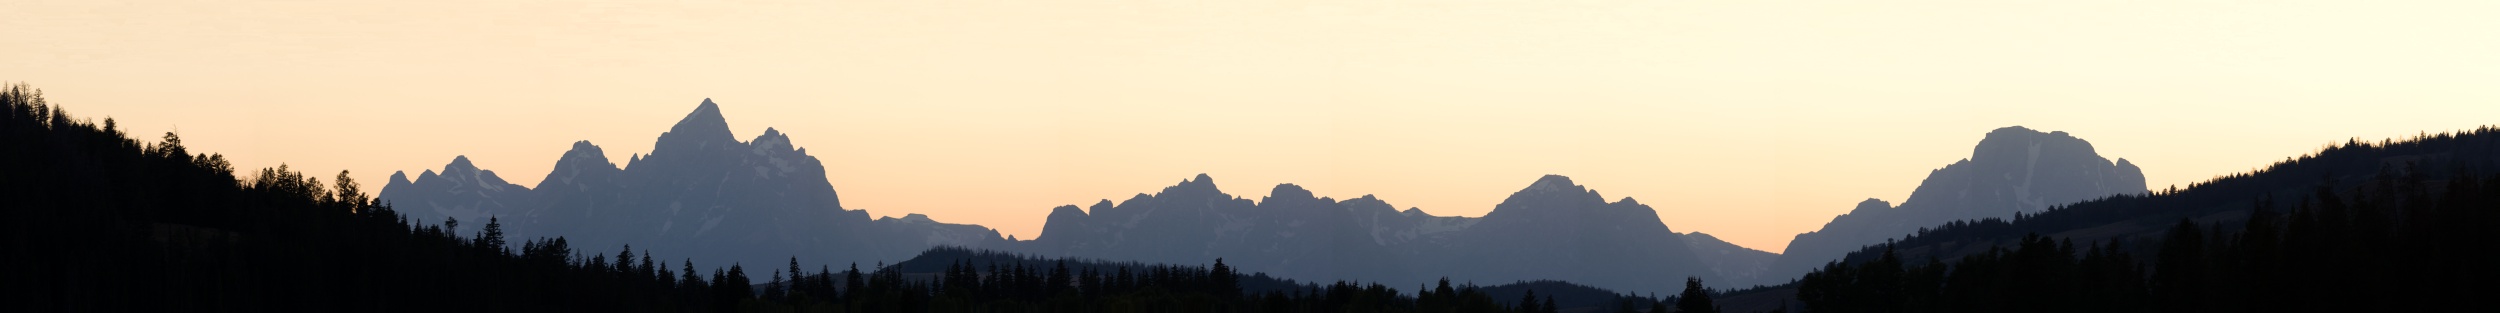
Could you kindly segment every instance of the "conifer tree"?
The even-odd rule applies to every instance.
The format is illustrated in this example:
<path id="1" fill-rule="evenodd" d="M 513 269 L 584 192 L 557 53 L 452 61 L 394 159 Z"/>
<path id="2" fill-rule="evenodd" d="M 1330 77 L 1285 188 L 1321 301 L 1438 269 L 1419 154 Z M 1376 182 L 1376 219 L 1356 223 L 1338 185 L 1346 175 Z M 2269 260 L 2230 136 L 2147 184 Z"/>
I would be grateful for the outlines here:
<path id="1" fill-rule="evenodd" d="M 1685 288 L 1679 296 L 1676 306 L 1677 312 L 1690 313 L 1718 313 L 1717 308 L 1713 301 L 1709 292 L 1703 285 L 1702 280 L 1697 277 L 1688 277 Z"/>

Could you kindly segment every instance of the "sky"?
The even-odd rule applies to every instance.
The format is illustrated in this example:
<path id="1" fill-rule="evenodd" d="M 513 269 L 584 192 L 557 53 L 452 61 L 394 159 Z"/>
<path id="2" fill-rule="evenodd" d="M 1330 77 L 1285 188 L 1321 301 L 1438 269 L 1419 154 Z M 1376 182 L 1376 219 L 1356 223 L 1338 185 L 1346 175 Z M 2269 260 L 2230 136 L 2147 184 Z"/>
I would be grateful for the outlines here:
<path id="1" fill-rule="evenodd" d="M 1965 157 L 1986 131 L 2015 124 L 2090 140 L 2102 156 L 2140 164 L 2156 190 L 2249 170 L 2352 138 L 2368 140 L 2473 128 L 2500 120 L 2500 1 L 1722 1 L 1714 0 L 1010 1 L 480 1 L 169 1 L 7 0 L 0 18 L 0 81 L 30 84 L 80 117 L 109 117 L 141 138 L 178 131 L 192 152 L 220 152 L 244 169 L 288 165 L 327 178 L 341 169 L 375 189 L 393 172 L 438 169 L 459 154 L 515 183 L 533 187 L 574 140 L 591 140 L 617 160 L 649 151 L 655 138 L 705 98 L 715 99 L 742 140 L 776 127 L 821 160 L 845 207 L 887 217 L 921 212 L 943 222 L 981 224 L 1024 239 L 1036 236 L 1050 207 L 1146 194 L 1204 172 L 1231 194 L 1256 199 L 1281 182 L 1340 199 L 1369 195 L 1439 215 L 1478 216 L 1544 174 L 1564 174 L 1610 198 L 1637 197 L 1675 231 L 1709 233 L 1746 247 L 1779 252 L 1795 234 L 1816 229 L 1866 197 L 1901 202 L 1928 172 Z"/>

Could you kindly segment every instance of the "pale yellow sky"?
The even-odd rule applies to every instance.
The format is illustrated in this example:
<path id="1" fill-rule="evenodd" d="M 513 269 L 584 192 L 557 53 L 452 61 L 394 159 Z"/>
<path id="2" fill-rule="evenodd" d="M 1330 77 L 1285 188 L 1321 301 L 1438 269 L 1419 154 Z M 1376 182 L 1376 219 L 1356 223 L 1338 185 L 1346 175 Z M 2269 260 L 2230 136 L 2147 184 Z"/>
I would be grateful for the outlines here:
<path id="1" fill-rule="evenodd" d="M 2093 142 L 2104 156 L 2134 159 L 2156 188 L 2246 170 L 2352 137 L 2374 139 L 2500 123 L 2500 15 L 2495 1 L 1173 1 L 174 1 L 10 0 L 0 13 L 0 81 L 30 83 L 83 117 L 112 117 L 139 135 L 179 130 L 195 151 L 217 151 L 252 169 L 284 163 L 320 174 L 346 169 L 376 188 L 391 171 L 438 168 L 460 153 L 522 185 L 535 185 L 572 140 L 592 140 L 618 160 L 649 150 L 654 138 L 704 98 L 717 99 L 742 139 L 775 126 L 824 161 L 847 206 L 887 217 L 922 212 L 943 221 L 981 224 L 1030 239 L 1050 207 L 1151 192 L 1197 173 L 1210 173 L 1228 192 L 1256 199 L 1277 183 L 1292 182 L 1340 199 L 1370 194 L 1442 215 L 1478 215 L 1543 174 L 1565 174 L 1612 197 L 1634 197 L 1657 208 L 1671 229 L 1712 233 L 1745 246 L 1773 251 L 1868 197 L 1899 201 L 1931 170 L 1964 157 L 1986 130 L 2011 125 L 2067 131 Z"/>

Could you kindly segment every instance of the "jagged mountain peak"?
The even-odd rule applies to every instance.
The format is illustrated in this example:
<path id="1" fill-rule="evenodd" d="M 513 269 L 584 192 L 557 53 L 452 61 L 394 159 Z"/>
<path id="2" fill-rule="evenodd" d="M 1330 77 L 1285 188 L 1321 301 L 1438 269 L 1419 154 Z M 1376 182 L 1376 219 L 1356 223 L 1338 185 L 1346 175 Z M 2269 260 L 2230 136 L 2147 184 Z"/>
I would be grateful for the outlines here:
<path id="1" fill-rule="evenodd" d="M 719 106 L 709 98 L 705 98 L 698 106 L 695 110 L 691 112 L 686 118 L 681 120 L 679 124 L 685 124 L 691 122 L 697 121 L 699 117 L 704 117 L 717 118 L 721 117 Z"/>
<path id="2" fill-rule="evenodd" d="M 490 170 L 479 169 L 469 158 L 463 155 L 457 156 L 443 168 L 439 174 L 430 171 L 419 176 L 416 182 L 421 183 L 426 182 L 435 178 L 446 179 L 457 186 L 473 186 L 493 190 L 502 190 L 508 183 Z"/>
<path id="3" fill-rule="evenodd" d="M 455 156 L 455 158 L 445 166 L 442 172 L 443 174 L 475 172 L 480 170 L 464 155 Z"/>
<path id="4" fill-rule="evenodd" d="M 795 147 L 790 138 L 784 133 L 782 133 L 773 128 L 768 127 L 763 134 L 749 141 L 749 143 L 756 152 L 760 154 L 773 153 L 780 153 L 791 152 Z"/>
<path id="5" fill-rule="evenodd" d="M 570 158 L 578 156 L 595 156 L 604 160 L 604 152 L 600 147 L 587 140 L 581 140 L 575 142 L 572 146 L 565 154 L 564 158 Z"/>
<path id="6" fill-rule="evenodd" d="M 575 166 L 588 165 L 603 165 L 610 168 L 614 168 L 614 164 L 608 160 L 602 148 L 586 140 L 582 140 L 574 143 L 557 161 L 557 168 L 561 170 Z"/>
<path id="7" fill-rule="evenodd" d="M 1529 186 L 1514 193 L 1495 208 L 1496 214 L 1507 207 L 1576 207 L 1605 204 L 1604 197 L 1595 191 L 1574 183 L 1570 178 L 1560 175 L 1549 175 L 1541 177 Z"/>
<path id="8" fill-rule="evenodd" d="M 705 101 L 660 136 L 654 150 L 656 155 L 658 151 L 714 149 L 725 148 L 737 143 L 727 124 L 719 106 L 707 98 Z"/>
<path id="9" fill-rule="evenodd" d="M 1525 191 L 1561 190 L 1564 189 L 1584 189 L 1576 184 L 1568 177 L 1561 175 L 1549 174 L 1541 177 L 1529 186 Z"/>
<path id="10" fill-rule="evenodd" d="M 574 142 L 572 147 L 559 158 L 554 167 L 539 183 L 537 189 L 545 190 L 552 186 L 563 185 L 575 185 L 575 190 L 586 190 L 589 186 L 579 185 L 587 181 L 608 181 L 614 173 L 622 171 L 614 163 L 610 162 L 600 147 L 586 140 Z"/>
<path id="11" fill-rule="evenodd" d="M 1202 173 L 1197 175 L 1192 179 L 1186 179 L 1172 186 L 1165 188 L 1163 194 L 1203 194 L 1212 195 L 1221 193 L 1209 175 Z"/>
<path id="12" fill-rule="evenodd" d="M 1081 217 L 1087 214 L 1083 209 L 1075 205 L 1061 205 L 1063 206 L 1054 207 L 1049 215 L 1055 218 L 1064 215 Z"/>

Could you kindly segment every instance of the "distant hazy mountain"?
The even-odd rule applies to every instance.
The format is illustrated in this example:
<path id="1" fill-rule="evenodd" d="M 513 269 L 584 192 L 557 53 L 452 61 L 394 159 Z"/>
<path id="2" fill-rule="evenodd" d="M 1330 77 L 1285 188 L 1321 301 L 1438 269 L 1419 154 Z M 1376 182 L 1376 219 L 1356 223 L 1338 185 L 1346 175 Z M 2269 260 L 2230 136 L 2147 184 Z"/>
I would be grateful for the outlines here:
<path id="1" fill-rule="evenodd" d="M 1681 236 L 1661 223 L 1654 210 L 1628 197 L 1609 203 L 1598 192 L 1573 183 L 1568 177 L 1548 174 L 1504 200 L 1472 227 L 1450 236 L 1451 240 L 1420 246 L 1430 273 L 1464 273 L 1468 279 L 1482 281 L 1507 281 L 1557 279 L 1617 290 L 1666 293 L 1681 290 L 1683 277 L 1693 276 L 1715 281 L 1721 279 L 1697 257 Z"/>
<path id="2" fill-rule="evenodd" d="M 1384 201 L 1368 196 L 1341 201 L 1319 197 L 1292 183 L 1278 186 L 1257 202 L 1220 192 L 1208 176 L 1201 175 L 1154 194 L 1140 194 L 1117 204 L 1104 200 L 1085 210 L 1070 205 L 1055 208 L 1039 238 L 1019 244 L 1016 250 L 1047 255 L 1194 265 L 1220 257 L 1243 269 L 1298 279 L 1346 279 L 1403 283 L 1429 282 L 1446 275 L 1454 280 L 1484 283 L 1560 279 L 1613 289 L 1670 292 L 1680 290 L 1682 277 L 1695 276 L 1716 279 L 1721 275 L 1696 257 L 1685 236 L 1668 230 L 1650 208 L 1627 198 L 1613 203 L 1562 176 L 1545 176 L 1480 218 L 1432 216 L 1417 209 L 1398 211 Z M 1759 258 L 1749 267 L 1760 267 L 1765 258 Z"/>
<path id="3" fill-rule="evenodd" d="M 730 132 L 719 107 L 708 99 L 658 138 L 653 151 L 633 157 L 621 168 L 608 160 L 601 148 L 586 141 L 574 143 L 536 188 L 519 188 L 471 166 L 465 157 L 456 159 L 439 175 L 429 172 L 410 182 L 396 173 L 380 197 L 422 221 L 454 216 L 467 225 L 484 225 L 486 216 L 501 216 L 509 233 L 522 237 L 563 236 L 576 248 L 592 251 L 611 251 L 628 244 L 673 258 L 693 258 L 706 264 L 784 264 L 793 255 L 809 263 L 889 262 L 903 260 L 935 245 L 986 246 L 1004 242 L 995 231 L 978 226 L 937 223 L 919 215 L 871 220 L 867 211 L 843 209 L 818 160 L 791 144 L 788 136 L 770 128 L 754 139 L 739 142 Z"/>
<path id="4" fill-rule="evenodd" d="M 1202 174 L 1152 195 L 1139 194 L 1116 205 L 1107 200 L 1095 204 L 1090 212 L 1067 206 L 1057 207 L 1045 222 L 1043 233 L 1018 250 L 1041 254 L 1156 263 L 1199 264 L 1222 258 L 1234 266 L 1288 278 L 1309 279 L 1333 278 L 1374 279 L 1404 277 L 1399 255 L 1390 251 L 1373 234 L 1377 233 L 1416 232 L 1410 217 L 1401 215 L 1386 220 L 1404 229 L 1377 230 L 1378 217 L 1360 218 L 1349 202 L 1368 211 L 1386 210 L 1386 204 L 1377 200 L 1344 202 L 1318 197 L 1296 185 L 1280 184 L 1258 202 L 1222 193 L 1208 176 Z"/>
<path id="5" fill-rule="evenodd" d="M 1972 156 L 1933 171 L 1898 208 L 1878 199 L 1867 199 L 1850 212 L 1836 217 L 1819 230 L 1798 235 L 1773 264 L 1764 280 L 1740 282 L 1745 285 L 1784 282 L 1868 245 L 1877 244 L 1950 221 L 1986 218 L 2009 218 L 2018 213 L 2038 213 L 2052 206 L 2122 194 L 2140 194 L 2148 191 L 2141 170 L 2123 158 L 2113 162 L 2097 154 L 2088 142 L 2061 132 L 2044 133 L 2017 126 L 1997 129 L 1987 134 L 1976 147 Z"/>
<path id="6" fill-rule="evenodd" d="M 439 172 L 432 170 L 424 171 L 411 181 L 404 172 L 394 173 L 377 197 L 392 201 L 397 211 L 438 223 L 450 218 L 481 227 L 487 223 L 490 216 L 498 215 L 519 216 L 536 214 L 539 207 L 537 197 L 529 188 L 506 182 L 492 171 L 477 168 L 464 156 L 456 157 Z"/>
<path id="7" fill-rule="evenodd" d="M 1724 241 L 1706 233 L 1692 232 L 1683 234 L 1683 239 L 1701 261 L 1710 267 L 1715 274 L 1726 279 L 1726 282 L 1710 282 L 1719 288 L 1738 288 L 1751 286 L 1737 284 L 1764 281 L 1762 275 L 1768 271 L 1769 267 L 1780 255 L 1778 254 L 1740 246 Z"/>
<path id="8" fill-rule="evenodd" d="M 477 231 L 489 217 L 500 218 L 514 238 L 565 236 L 576 249 L 607 252 L 625 244 L 703 262 L 780 263 L 795 255 L 805 262 L 847 263 L 901 260 L 933 246 L 956 246 L 1124 261 L 1198 265 L 1220 257 L 1241 268 L 1297 279 L 1426 282 L 1446 275 L 1461 281 L 1499 282 L 1559 279 L 1624 290 L 1675 292 L 1685 275 L 1715 279 L 1761 272 L 1765 253 L 1733 246 L 1704 235 L 1678 234 L 1661 224 L 1653 210 L 1628 198 L 1612 202 L 1562 176 L 1547 176 L 1516 193 L 1484 218 L 1433 216 L 1413 207 L 1402 210 L 1371 196 L 1342 200 L 1320 197 L 1294 184 L 1279 185 L 1256 201 L 1220 192 L 1205 174 L 1151 194 L 1139 194 L 1116 204 L 1106 199 L 1087 208 L 1063 205 L 1048 215 L 1041 237 L 1014 243 L 981 226 L 939 223 L 919 214 L 873 219 L 865 211 L 843 209 L 819 161 L 775 129 L 745 142 L 734 138 L 718 106 L 708 99 L 658 138 L 651 153 L 634 155 L 619 166 L 596 144 L 576 141 L 535 189 L 511 184 L 459 157 L 439 173 L 429 171 L 412 180 L 396 173 L 380 196 L 424 223 L 439 223 L 445 218 L 461 219 L 463 233 Z"/>

